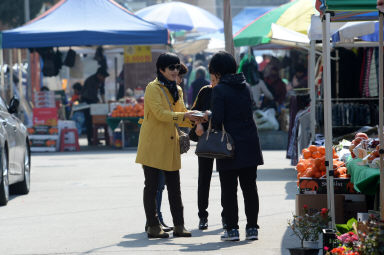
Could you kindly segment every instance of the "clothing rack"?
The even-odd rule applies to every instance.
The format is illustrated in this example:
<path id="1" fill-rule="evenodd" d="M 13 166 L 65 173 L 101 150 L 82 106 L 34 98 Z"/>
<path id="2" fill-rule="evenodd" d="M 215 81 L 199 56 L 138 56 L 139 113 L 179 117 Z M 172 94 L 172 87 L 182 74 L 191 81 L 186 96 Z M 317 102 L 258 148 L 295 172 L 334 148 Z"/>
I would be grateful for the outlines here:
<path id="1" fill-rule="evenodd" d="M 345 102 L 352 101 L 376 101 L 380 99 L 377 97 L 373 97 L 371 98 L 332 98 L 331 101 L 347 101 Z M 321 102 L 324 100 L 322 99 L 317 99 L 315 100 Z"/>

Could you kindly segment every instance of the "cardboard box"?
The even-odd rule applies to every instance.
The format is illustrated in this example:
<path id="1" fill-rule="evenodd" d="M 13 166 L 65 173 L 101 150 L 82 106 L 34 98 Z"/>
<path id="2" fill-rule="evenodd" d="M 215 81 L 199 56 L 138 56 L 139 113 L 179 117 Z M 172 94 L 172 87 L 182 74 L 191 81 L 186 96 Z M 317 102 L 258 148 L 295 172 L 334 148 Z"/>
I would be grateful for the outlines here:
<path id="1" fill-rule="evenodd" d="M 296 197 L 296 215 L 300 216 L 304 215 L 304 210 L 302 206 L 307 205 L 310 213 L 314 213 L 318 211 L 321 211 L 322 208 L 327 208 L 327 195 L 325 194 L 316 194 L 312 195 L 308 194 L 297 194 Z M 335 220 L 336 224 L 341 224 L 345 223 L 344 220 L 344 195 L 338 194 L 336 195 L 335 196 Z"/>
<path id="2" fill-rule="evenodd" d="M 31 151 L 56 151 L 56 145 L 58 141 L 58 135 L 31 135 L 29 136 L 30 142 Z"/>
<path id="3" fill-rule="evenodd" d="M 107 115 L 92 115 L 92 123 L 95 124 L 104 124 L 108 123 L 106 121 Z"/>
<path id="4" fill-rule="evenodd" d="M 31 135 L 41 134 L 44 135 L 57 135 L 58 133 L 58 127 L 54 126 L 50 126 L 42 125 L 41 126 L 37 126 L 29 127 L 28 129 L 28 133 Z"/>
<path id="5" fill-rule="evenodd" d="M 299 180 L 299 186 L 300 194 L 326 194 L 327 192 L 327 179 L 325 178 L 317 178 L 301 177 Z M 350 178 L 334 178 L 334 193 L 337 194 L 353 194 L 357 192 L 353 189 L 353 185 L 350 181 Z"/>
<path id="6" fill-rule="evenodd" d="M 33 111 L 33 125 L 36 126 L 40 125 L 51 126 L 57 126 L 58 117 L 57 110 L 56 108 L 34 108 Z"/>

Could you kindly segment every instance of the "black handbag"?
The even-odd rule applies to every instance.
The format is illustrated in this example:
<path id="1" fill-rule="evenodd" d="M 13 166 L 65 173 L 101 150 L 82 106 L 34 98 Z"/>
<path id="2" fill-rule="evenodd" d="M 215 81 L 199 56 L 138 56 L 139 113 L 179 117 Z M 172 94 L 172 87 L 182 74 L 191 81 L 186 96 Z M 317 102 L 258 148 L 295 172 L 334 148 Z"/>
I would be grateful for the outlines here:
<path id="1" fill-rule="evenodd" d="M 226 132 L 222 124 L 222 130 L 213 130 L 211 127 L 211 120 L 207 130 L 199 139 L 196 148 L 195 154 L 200 157 L 212 158 L 219 159 L 229 159 L 234 157 L 234 143 L 233 139 L 230 134 Z"/>
<path id="2" fill-rule="evenodd" d="M 175 126 L 177 129 L 179 137 L 180 150 L 180 154 L 186 153 L 190 148 L 190 144 L 189 135 L 186 133 L 180 130 L 179 126 L 176 123 Z M 166 98 L 169 105 L 171 112 L 172 110 L 171 104 L 165 91 L 162 87 L 160 87 L 162 90 Z"/>

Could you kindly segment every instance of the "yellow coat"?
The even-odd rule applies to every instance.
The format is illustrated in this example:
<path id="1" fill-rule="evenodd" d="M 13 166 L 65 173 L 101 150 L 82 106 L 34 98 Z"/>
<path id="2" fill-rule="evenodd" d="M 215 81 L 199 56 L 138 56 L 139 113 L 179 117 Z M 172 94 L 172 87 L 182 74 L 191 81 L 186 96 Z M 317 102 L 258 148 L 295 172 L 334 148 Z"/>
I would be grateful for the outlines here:
<path id="1" fill-rule="evenodd" d="M 137 163 L 167 171 L 175 171 L 181 169 L 181 163 L 179 139 L 175 123 L 183 127 L 191 127 L 191 122 L 187 119 L 184 120 L 184 114 L 187 110 L 183 101 L 183 93 L 181 87 L 178 86 L 179 98 L 175 105 L 173 105 L 174 101 L 167 88 L 156 79 L 146 86 L 146 89 L 144 99 L 144 119 L 140 131 L 136 163 Z M 173 113 L 170 109 L 166 98 L 160 86 L 164 88 L 171 103 L 173 109 Z"/>

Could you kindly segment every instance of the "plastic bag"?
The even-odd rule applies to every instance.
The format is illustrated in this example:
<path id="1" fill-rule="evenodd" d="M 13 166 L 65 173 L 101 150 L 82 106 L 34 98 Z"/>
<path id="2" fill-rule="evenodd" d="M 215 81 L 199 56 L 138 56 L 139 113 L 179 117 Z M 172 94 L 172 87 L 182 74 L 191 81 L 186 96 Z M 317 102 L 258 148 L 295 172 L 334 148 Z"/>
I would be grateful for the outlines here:
<path id="1" fill-rule="evenodd" d="M 269 108 L 265 110 L 257 110 L 255 111 L 253 116 L 254 118 L 254 120 L 259 130 L 278 130 L 279 128 L 279 124 L 275 116 L 276 113 L 274 109 L 273 108 Z"/>

